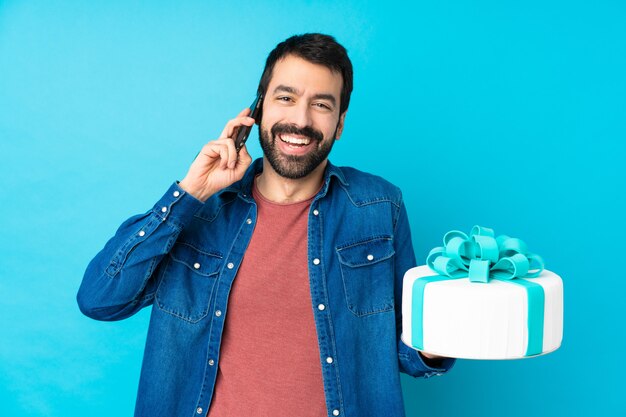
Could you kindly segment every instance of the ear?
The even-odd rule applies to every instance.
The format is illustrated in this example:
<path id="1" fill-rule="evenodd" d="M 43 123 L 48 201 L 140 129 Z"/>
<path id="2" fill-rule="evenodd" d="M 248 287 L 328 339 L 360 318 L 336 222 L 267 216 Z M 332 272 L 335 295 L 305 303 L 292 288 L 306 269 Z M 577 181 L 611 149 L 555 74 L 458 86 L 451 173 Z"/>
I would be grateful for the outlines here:
<path id="1" fill-rule="evenodd" d="M 341 135 L 343 131 L 345 119 L 347 111 L 347 110 L 342 114 L 341 114 L 339 119 L 337 127 L 335 136 L 335 140 L 339 140 Z"/>

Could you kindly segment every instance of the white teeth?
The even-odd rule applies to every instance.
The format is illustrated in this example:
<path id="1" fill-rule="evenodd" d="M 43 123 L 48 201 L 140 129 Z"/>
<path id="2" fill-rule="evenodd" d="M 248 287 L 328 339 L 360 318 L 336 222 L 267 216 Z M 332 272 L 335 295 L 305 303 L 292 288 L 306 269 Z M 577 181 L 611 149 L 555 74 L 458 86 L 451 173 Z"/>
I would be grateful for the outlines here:
<path id="1" fill-rule="evenodd" d="M 280 138 L 283 142 L 290 144 L 297 145 L 307 145 L 310 143 L 310 139 L 306 138 L 302 138 L 284 135 L 281 135 Z"/>

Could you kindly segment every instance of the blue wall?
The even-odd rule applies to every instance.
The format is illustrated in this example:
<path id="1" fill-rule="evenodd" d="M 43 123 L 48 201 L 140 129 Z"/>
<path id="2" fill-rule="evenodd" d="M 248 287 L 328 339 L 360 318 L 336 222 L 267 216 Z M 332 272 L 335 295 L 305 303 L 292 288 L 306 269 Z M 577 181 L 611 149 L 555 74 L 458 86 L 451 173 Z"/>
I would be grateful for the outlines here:
<path id="1" fill-rule="evenodd" d="M 332 33 L 349 49 L 355 68 L 355 88 L 344 135 L 331 154 L 333 162 L 376 172 L 403 188 L 419 260 L 451 229 L 469 230 L 476 223 L 522 239 L 546 259 L 548 268 L 562 275 L 565 285 L 565 335 L 561 350 L 541 358 L 513 361 L 460 361 L 448 376 L 426 380 L 402 379 L 408 416 L 613 416 L 626 414 L 623 374 L 626 370 L 623 295 L 626 289 L 623 254 L 626 171 L 626 4 L 621 1 L 442 1 L 430 2 L 308 1 L 236 2 L 141 2 L 0 1 L 0 333 L 0 416 L 124 416 L 132 413 L 149 311 L 118 323 L 99 323 L 80 316 L 74 297 L 87 263 L 127 216 L 148 210 L 174 179 L 181 179 L 201 144 L 218 136 L 224 124 L 252 100 L 267 52 L 290 34 L 317 31 Z M 249 143 L 253 156 L 261 156 L 255 133 Z"/>

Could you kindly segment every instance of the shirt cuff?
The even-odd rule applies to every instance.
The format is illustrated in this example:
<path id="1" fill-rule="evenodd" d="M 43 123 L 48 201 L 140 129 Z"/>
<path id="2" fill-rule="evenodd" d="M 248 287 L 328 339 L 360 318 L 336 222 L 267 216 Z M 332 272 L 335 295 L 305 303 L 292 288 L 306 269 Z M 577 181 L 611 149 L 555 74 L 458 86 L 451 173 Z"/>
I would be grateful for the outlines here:
<path id="1" fill-rule="evenodd" d="M 152 210 L 163 222 L 167 221 L 182 229 L 192 221 L 194 216 L 200 208 L 204 206 L 204 203 L 200 201 L 185 191 L 178 185 L 178 180 L 171 185 L 167 191 L 155 205 Z"/>
<path id="2" fill-rule="evenodd" d="M 415 351 L 424 368 L 431 374 L 430 377 L 434 375 L 439 376 L 448 371 L 452 368 L 456 360 L 453 358 L 443 358 L 437 360 L 439 367 L 433 367 L 428 365 L 427 361 L 428 359 L 423 357 L 418 351 Z M 430 363 L 434 362 L 431 359 Z"/>
<path id="3" fill-rule="evenodd" d="M 441 367 L 432 367 L 427 364 L 417 350 L 407 345 L 401 340 L 399 342 L 399 354 L 409 372 L 408 373 L 415 376 L 422 374 L 425 379 L 434 376 L 441 376 L 450 370 L 456 362 L 456 358 L 445 358 L 441 360 Z"/>

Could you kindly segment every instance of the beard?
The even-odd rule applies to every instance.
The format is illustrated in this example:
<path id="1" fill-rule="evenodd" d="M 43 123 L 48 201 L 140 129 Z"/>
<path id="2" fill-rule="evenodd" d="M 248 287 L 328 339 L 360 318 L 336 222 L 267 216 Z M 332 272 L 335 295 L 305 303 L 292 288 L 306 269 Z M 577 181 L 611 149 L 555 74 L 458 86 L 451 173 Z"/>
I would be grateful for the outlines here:
<path id="1" fill-rule="evenodd" d="M 291 124 L 275 123 L 269 131 L 265 130 L 259 124 L 259 137 L 261 146 L 265 156 L 272 167 L 280 176 L 290 179 L 299 179 L 305 177 L 315 170 L 328 156 L 334 144 L 334 139 L 337 129 L 333 135 L 333 139 L 324 142 L 323 133 L 309 126 L 301 128 Z M 288 155 L 281 152 L 276 143 L 280 134 L 291 134 L 300 135 L 310 139 L 314 146 L 306 155 Z"/>

